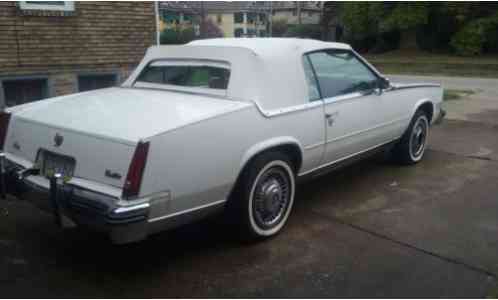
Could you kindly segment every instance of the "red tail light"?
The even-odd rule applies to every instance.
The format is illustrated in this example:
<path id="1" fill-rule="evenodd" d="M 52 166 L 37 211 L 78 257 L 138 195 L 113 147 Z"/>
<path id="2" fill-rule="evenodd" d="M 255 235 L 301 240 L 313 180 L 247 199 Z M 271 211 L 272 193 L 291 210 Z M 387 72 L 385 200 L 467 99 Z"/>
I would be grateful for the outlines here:
<path id="1" fill-rule="evenodd" d="M 3 151 L 4 147 L 4 143 L 7 135 L 7 132 L 11 116 L 11 114 L 6 112 L 0 112 L 0 151 Z"/>
<path id="2" fill-rule="evenodd" d="M 142 180 L 143 171 L 145 170 L 147 159 L 149 147 L 149 142 L 139 142 L 136 148 L 130 165 L 128 171 L 126 179 L 123 190 L 122 197 L 125 199 L 131 199 L 139 195 L 140 188 Z"/>

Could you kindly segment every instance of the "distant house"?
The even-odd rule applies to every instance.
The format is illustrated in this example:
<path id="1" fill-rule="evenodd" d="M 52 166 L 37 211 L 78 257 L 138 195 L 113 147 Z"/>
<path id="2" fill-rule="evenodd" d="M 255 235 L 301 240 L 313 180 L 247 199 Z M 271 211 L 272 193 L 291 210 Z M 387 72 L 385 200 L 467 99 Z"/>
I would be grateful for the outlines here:
<path id="1" fill-rule="evenodd" d="M 155 43 L 155 34 L 156 28 L 154 2 L 70 2 L 66 1 L 42 2 L 27 1 L 15 2 L 0 2 L 0 108 L 24 103 L 49 97 L 62 95 L 115 85 L 124 80 L 139 62 L 148 47 Z"/>
<path id="2" fill-rule="evenodd" d="M 263 37 L 268 35 L 268 2 L 248 1 L 232 1 L 228 2 L 218 1 L 208 1 L 204 2 L 194 1 L 190 2 L 184 1 L 164 1 L 160 3 L 161 29 L 193 26 L 197 29 L 203 14 L 221 29 L 225 37 Z"/>
<path id="3" fill-rule="evenodd" d="M 310 25 L 319 25 L 321 20 L 322 13 L 322 9 L 323 1 L 276 1 L 272 3 L 272 14 L 273 20 L 281 19 L 285 19 L 289 25 L 305 24 Z"/>
<path id="4" fill-rule="evenodd" d="M 167 29 L 183 29 L 188 27 L 192 27 L 196 29 L 197 36 L 199 34 L 200 12 L 196 5 L 192 5 L 192 2 L 178 1 L 164 1 L 159 3 L 159 30 L 163 31 Z"/>

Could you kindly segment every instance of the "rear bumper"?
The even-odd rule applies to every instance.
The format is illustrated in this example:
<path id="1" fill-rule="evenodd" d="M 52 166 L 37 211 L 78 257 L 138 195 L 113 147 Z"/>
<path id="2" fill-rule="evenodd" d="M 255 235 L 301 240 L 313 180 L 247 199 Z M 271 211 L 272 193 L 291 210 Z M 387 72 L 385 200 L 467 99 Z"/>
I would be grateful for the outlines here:
<path id="1" fill-rule="evenodd" d="M 56 219 L 60 215 L 64 219 L 68 218 L 77 225 L 88 227 L 94 230 L 108 234 L 113 242 L 119 244 L 143 240 L 148 235 L 147 227 L 150 205 L 146 202 L 138 203 L 124 206 L 116 204 L 119 202 L 117 198 L 71 184 L 65 184 L 59 183 L 55 185 L 56 192 L 54 197 L 47 179 L 40 176 L 33 175 L 22 178 L 18 175 L 20 170 L 7 161 L 3 175 L 5 181 L 6 193 L 12 194 L 18 198 L 26 200 L 43 210 L 50 212 Z"/>

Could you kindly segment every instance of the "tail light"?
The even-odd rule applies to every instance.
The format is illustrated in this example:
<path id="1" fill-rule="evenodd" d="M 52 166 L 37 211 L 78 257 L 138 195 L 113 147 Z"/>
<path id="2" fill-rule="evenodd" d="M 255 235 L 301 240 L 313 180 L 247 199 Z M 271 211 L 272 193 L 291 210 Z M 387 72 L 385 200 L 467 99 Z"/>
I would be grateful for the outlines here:
<path id="1" fill-rule="evenodd" d="M 5 140 L 7 135 L 7 132 L 11 116 L 11 114 L 6 112 L 0 112 L 0 151 L 3 151 L 4 147 Z"/>
<path id="2" fill-rule="evenodd" d="M 122 197 L 125 199 L 132 199 L 138 196 L 139 194 L 143 173 L 145 169 L 148 154 L 149 146 L 149 142 L 139 142 L 135 150 L 127 175 L 123 190 Z"/>

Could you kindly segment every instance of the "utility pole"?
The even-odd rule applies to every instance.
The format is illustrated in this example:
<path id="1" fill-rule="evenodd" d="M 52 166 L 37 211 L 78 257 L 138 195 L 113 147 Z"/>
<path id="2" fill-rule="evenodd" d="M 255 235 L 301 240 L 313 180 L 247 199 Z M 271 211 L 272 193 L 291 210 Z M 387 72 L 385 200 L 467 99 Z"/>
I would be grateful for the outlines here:
<path id="1" fill-rule="evenodd" d="M 155 7 L 155 12 L 156 30 L 156 44 L 159 45 L 160 45 L 160 32 L 159 15 L 159 1 L 155 1 L 154 3 Z"/>
<path id="2" fill-rule="evenodd" d="M 201 16 L 200 33 L 201 39 L 204 39 L 205 37 L 205 12 L 204 1 L 201 1 Z"/>
<path id="3" fill-rule="evenodd" d="M 301 13 L 301 1 L 296 1 L 297 11 L 298 20 L 298 24 L 300 25 L 302 24 Z"/>
<path id="4" fill-rule="evenodd" d="M 269 24 L 269 37 L 272 37 L 272 33 L 273 17 L 273 1 L 270 1 L 269 10 L 268 18 Z"/>

